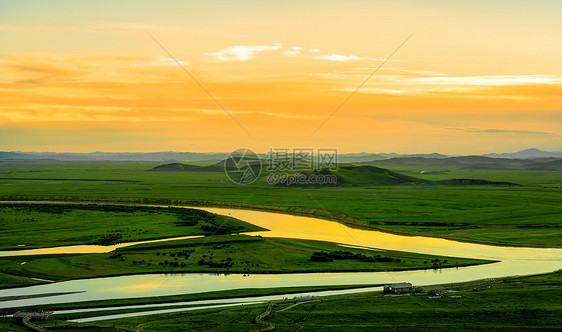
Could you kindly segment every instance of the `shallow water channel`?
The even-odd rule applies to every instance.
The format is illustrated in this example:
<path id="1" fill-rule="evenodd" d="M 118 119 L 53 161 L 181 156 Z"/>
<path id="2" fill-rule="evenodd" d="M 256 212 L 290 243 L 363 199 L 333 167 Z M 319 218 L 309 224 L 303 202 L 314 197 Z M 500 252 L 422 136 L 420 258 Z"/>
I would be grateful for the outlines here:
<path id="1" fill-rule="evenodd" d="M 0 297 L 69 292 L 77 293 L 4 301 L 0 301 L 0 308 L 10 308 L 31 305 L 124 298 L 185 294 L 245 288 L 265 288 L 302 286 L 380 284 L 399 282 L 409 282 L 416 285 L 424 285 L 467 281 L 481 279 L 551 272 L 562 268 L 562 249 L 548 248 L 505 247 L 468 243 L 436 238 L 398 235 L 375 231 L 354 229 L 338 223 L 320 219 L 268 212 L 217 208 L 200 208 L 210 212 L 231 216 L 270 230 L 250 234 L 268 237 L 282 237 L 336 242 L 345 245 L 414 252 L 418 253 L 495 260 L 500 262 L 476 266 L 444 269 L 391 272 L 308 273 L 278 274 L 254 274 L 247 276 L 240 274 L 205 274 L 199 273 L 151 274 L 72 280 L 27 287 L 0 290 Z M 0 252 L 0 256 L 13 256 L 39 254 L 108 252 L 118 247 L 152 241 L 142 241 L 114 246 L 73 246 Z M 292 294 L 243 299 L 196 301 L 189 304 L 244 303 L 296 296 Z M 333 294 L 353 293 L 359 290 L 340 290 Z M 377 289 L 369 288 L 361 291 Z"/>

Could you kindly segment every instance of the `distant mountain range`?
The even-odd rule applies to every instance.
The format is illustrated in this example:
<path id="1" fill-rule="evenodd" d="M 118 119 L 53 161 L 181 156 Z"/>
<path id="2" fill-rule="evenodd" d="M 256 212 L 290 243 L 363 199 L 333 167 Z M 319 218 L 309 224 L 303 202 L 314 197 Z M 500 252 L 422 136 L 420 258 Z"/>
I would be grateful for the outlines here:
<path id="1" fill-rule="evenodd" d="M 207 160 L 216 162 L 227 157 L 228 153 L 203 153 L 181 152 L 161 152 L 139 153 L 117 153 L 103 152 L 81 153 L 67 153 L 45 152 L 22 152 L 16 151 L 8 152 L 0 151 L 0 160 L 48 160 L 71 161 L 207 161 Z"/>
<path id="2" fill-rule="evenodd" d="M 459 157 L 437 158 L 404 157 L 402 158 L 395 158 L 357 163 L 361 164 L 382 167 L 402 166 L 417 167 L 447 167 L 459 169 L 484 170 L 525 170 L 548 171 L 562 171 L 562 158 L 553 158 L 555 157 L 543 158 L 509 159 L 505 158 L 495 158 L 483 156 L 463 156 Z"/>
<path id="3" fill-rule="evenodd" d="M 359 153 L 355 153 L 343 154 L 338 155 L 339 162 L 360 162 L 365 161 L 384 160 L 394 158 L 406 158 L 410 157 L 431 158 L 447 158 L 451 156 L 449 156 L 437 153 L 425 154 L 407 154 L 385 153 L 369 153 L 363 152 Z"/>
<path id="4" fill-rule="evenodd" d="M 548 152 L 533 148 L 514 153 L 492 153 L 481 156 L 450 156 L 437 153 L 425 154 L 368 153 L 367 152 L 343 154 L 338 155 L 339 162 L 389 166 L 393 165 L 414 166 L 449 165 L 462 168 L 491 169 L 508 169 L 560 169 L 560 157 L 562 160 L 562 152 Z M 229 153 L 208 153 L 178 152 L 120 153 L 103 152 L 83 153 L 30 152 L 12 151 L 8 152 L 0 151 L 0 161 L 133 161 L 176 162 L 194 162 L 214 164 L 226 159 Z M 264 154 L 259 155 L 264 160 L 268 157 Z"/>
<path id="5" fill-rule="evenodd" d="M 495 158 L 523 159 L 536 158 L 547 158 L 551 157 L 558 158 L 562 158 L 562 152 L 549 152 L 540 150 L 535 148 L 530 148 L 532 149 L 527 149 L 519 152 L 513 153 L 504 153 L 500 154 L 492 153 L 483 155 L 485 156 Z"/>

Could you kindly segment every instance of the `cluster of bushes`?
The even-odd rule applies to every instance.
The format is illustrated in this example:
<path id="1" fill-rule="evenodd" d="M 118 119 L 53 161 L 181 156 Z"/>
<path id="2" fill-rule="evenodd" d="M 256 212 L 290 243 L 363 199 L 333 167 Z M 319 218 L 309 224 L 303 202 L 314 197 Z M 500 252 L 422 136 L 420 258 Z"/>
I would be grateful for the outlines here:
<path id="1" fill-rule="evenodd" d="M 401 262 L 401 259 L 398 258 L 386 257 L 380 255 L 370 256 L 365 255 L 361 254 L 356 254 L 346 251 L 339 251 L 325 252 L 314 252 L 311 257 L 311 261 L 320 262 L 330 262 L 334 260 L 358 260 L 364 262 Z"/>
<path id="2" fill-rule="evenodd" d="M 212 233 L 216 235 L 224 235 L 236 232 L 237 229 L 224 225 L 220 225 L 220 226 L 204 224 L 202 226 L 201 224 L 201 229 L 205 231 L 205 232 Z"/>
<path id="3" fill-rule="evenodd" d="M 166 260 L 162 262 L 159 262 L 159 265 L 162 266 L 180 267 L 182 267 L 186 266 L 186 263 L 184 262 L 170 261 Z"/>
<path id="4" fill-rule="evenodd" d="M 215 219 L 216 215 L 206 211 L 201 210 L 197 210 L 178 208 L 168 208 L 170 212 L 175 213 L 179 221 L 175 224 L 178 226 L 193 226 L 198 224 L 202 222 L 212 223 Z"/>
<path id="5" fill-rule="evenodd" d="M 228 223 L 227 217 L 218 215 L 212 215 L 213 219 L 212 217 L 207 223 L 201 225 L 201 229 L 207 232 L 213 233 L 218 235 L 222 235 L 227 234 L 236 233 L 243 229 L 243 227 L 239 225 L 233 225 Z"/>
<path id="6" fill-rule="evenodd" d="M 100 245 L 105 245 L 103 246 L 119 243 L 119 242 L 122 238 L 122 234 L 120 233 L 112 233 L 114 234 L 109 234 L 103 235 L 99 238 L 93 242 L 93 244 Z"/>
<path id="7" fill-rule="evenodd" d="M 220 262 L 216 262 L 211 259 L 213 259 L 212 255 L 208 261 L 203 258 L 198 261 L 198 265 L 206 265 L 212 268 L 229 268 L 233 266 L 234 264 L 231 257 L 227 257 L 226 259 L 222 259 Z"/>
<path id="8" fill-rule="evenodd" d="M 178 226 L 194 226 L 199 224 L 201 229 L 206 232 L 221 235 L 235 233 L 243 228 L 239 226 L 226 225 L 226 221 L 224 216 L 219 216 L 206 211 L 180 208 L 168 208 L 171 212 L 175 213 L 179 220 L 175 224 Z"/>
<path id="9" fill-rule="evenodd" d="M 446 260 L 441 261 L 437 258 L 430 261 L 430 262 L 434 264 L 431 265 L 436 266 L 443 266 L 441 265 L 446 264 L 449 262 Z M 424 265 L 425 264 L 429 263 L 426 261 L 424 261 Z M 457 263 L 458 265 L 458 262 Z"/>
<path id="10" fill-rule="evenodd" d="M 146 260 L 138 261 L 133 260 L 132 263 L 135 264 L 147 264 L 145 265 L 149 266 L 153 263 L 149 262 L 144 261 Z"/>
<path id="11" fill-rule="evenodd" d="M 175 258 L 176 256 L 179 257 L 184 257 L 186 261 L 190 256 L 194 251 L 195 250 L 186 250 L 188 249 L 177 252 L 168 252 L 170 253 L 162 252 L 156 252 L 155 254 L 158 256 L 162 255 L 164 258 L 167 254 L 170 257 Z"/>
<path id="12" fill-rule="evenodd" d="M 157 264 L 162 267 L 168 266 L 169 267 L 179 268 L 187 266 L 187 261 L 194 252 L 194 250 L 183 250 L 178 252 L 156 252 L 155 255 L 164 260 L 160 262 L 158 258 L 154 263 L 151 258 L 149 261 L 143 260 L 136 260 L 130 261 L 134 265 L 145 265 L 148 267 L 153 264 Z M 196 265 L 203 266 L 205 265 L 211 268 L 223 268 L 230 269 L 236 264 L 241 264 L 244 272 L 249 272 L 254 267 L 259 267 L 259 264 L 253 264 L 248 261 L 234 262 L 232 257 L 226 257 L 219 260 L 214 258 L 212 253 L 208 254 L 203 254 L 201 260 L 200 258 Z M 125 260 L 124 255 L 120 253 L 118 254 L 113 254 L 108 257 L 111 259 L 120 259 L 123 263 Z M 182 257 L 186 260 L 181 260 Z"/>

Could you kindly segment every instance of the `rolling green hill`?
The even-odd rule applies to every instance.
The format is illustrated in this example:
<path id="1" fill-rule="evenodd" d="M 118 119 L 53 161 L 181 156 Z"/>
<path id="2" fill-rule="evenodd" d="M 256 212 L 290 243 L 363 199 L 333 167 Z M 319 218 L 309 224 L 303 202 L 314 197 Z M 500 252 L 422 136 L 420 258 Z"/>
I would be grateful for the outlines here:
<path id="1" fill-rule="evenodd" d="M 386 169 L 373 166 L 342 166 L 331 173 L 335 174 L 341 180 L 343 184 L 354 185 L 358 186 L 365 185 L 391 185 L 427 183 L 429 180 L 422 179 L 401 174 Z"/>
<path id="2" fill-rule="evenodd" d="M 501 186 L 521 186 L 518 184 L 502 181 L 501 182 L 478 179 L 470 179 L 460 178 L 432 181 L 399 173 L 383 168 L 367 165 L 358 166 L 354 165 L 345 164 L 334 170 L 325 169 L 320 170 L 297 172 L 289 174 L 287 178 L 303 177 L 307 179 L 330 176 L 336 177 L 336 182 L 320 182 L 316 183 L 309 181 L 302 182 L 286 180 L 275 184 L 282 186 L 313 187 L 362 186 L 423 185 L 446 185 L 453 186 L 476 185 Z M 202 166 L 193 165 L 178 163 L 170 163 L 157 166 L 148 171 L 175 172 L 225 172 L 225 160 L 214 165 Z M 258 161 L 251 161 L 246 164 L 246 167 L 257 168 L 254 170 L 257 174 L 259 168 Z M 232 161 L 227 162 L 226 170 L 232 170 L 237 169 Z M 261 177 L 262 181 L 266 181 L 271 172 L 263 171 Z"/>
<path id="3" fill-rule="evenodd" d="M 313 187 L 327 187 L 350 186 L 369 186 L 378 185 L 382 186 L 427 183 L 427 180 L 409 176 L 398 173 L 382 168 L 371 166 L 340 165 L 338 169 L 334 170 L 324 169 L 299 172 L 288 174 L 287 178 L 283 181 L 276 183 L 277 185 L 282 186 Z M 297 181 L 296 178 L 301 178 L 302 182 Z M 269 175 L 265 174 L 264 178 Z M 332 181 L 335 177 L 336 181 Z"/>
<path id="4" fill-rule="evenodd" d="M 201 166 L 193 165 L 178 163 L 170 163 L 168 164 L 159 165 L 149 170 L 150 171 L 178 171 L 201 172 L 220 172 L 224 170 L 222 166 L 215 165 Z"/>
<path id="5" fill-rule="evenodd" d="M 499 186 L 509 187 L 514 186 L 522 186 L 522 185 L 514 183 L 502 181 L 491 181 L 478 179 L 466 178 L 456 178 L 452 179 L 442 180 L 432 182 L 436 184 L 449 185 L 478 185 Z"/>

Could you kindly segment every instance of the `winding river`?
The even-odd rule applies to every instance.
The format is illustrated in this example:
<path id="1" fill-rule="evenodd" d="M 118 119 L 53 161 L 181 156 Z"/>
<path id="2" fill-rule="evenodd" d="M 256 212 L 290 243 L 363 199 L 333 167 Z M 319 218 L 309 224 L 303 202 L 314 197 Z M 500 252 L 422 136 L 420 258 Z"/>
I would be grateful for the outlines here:
<path id="1" fill-rule="evenodd" d="M 374 231 L 354 229 L 338 223 L 320 219 L 268 212 L 214 208 L 199 208 L 207 211 L 224 215 L 228 215 L 271 230 L 251 234 L 269 237 L 281 237 L 336 242 L 344 245 L 413 252 L 427 254 L 487 259 L 500 261 L 495 263 L 469 267 L 429 270 L 390 272 L 329 273 L 255 274 L 248 276 L 237 274 L 213 274 L 191 273 L 165 274 L 149 274 L 74 280 L 27 287 L 0 290 L 0 298 L 4 297 L 69 292 L 75 293 L 14 300 L 0 301 L 0 308 L 11 308 L 29 305 L 60 303 L 109 299 L 185 294 L 245 288 L 265 288 L 322 285 L 345 285 L 380 284 L 405 281 L 418 285 L 425 285 L 469 281 L 479 279 L 533 274 L 551 272 L 562 268 L 562 249 L 545 248 L 505 247 L 460 242 L 437 238 L 404 236 Z M 0 256 L 14 256 L 36 254 L 50 254 L 76 252 L 109 252 L 116 247 L 86 246 L 72 246 L 43 249 L 35 249 L 0 252 Z M 255 298 L 256 301 L 283 297 L 278 296 Z M 359 290 L 341 290 L 333 294 L 356 292 Z M 121 247 L 133 244 L 129 243 L 117 245 Z M 377 288 L 369 288 L 362 291 L 372 290 Z"/>

